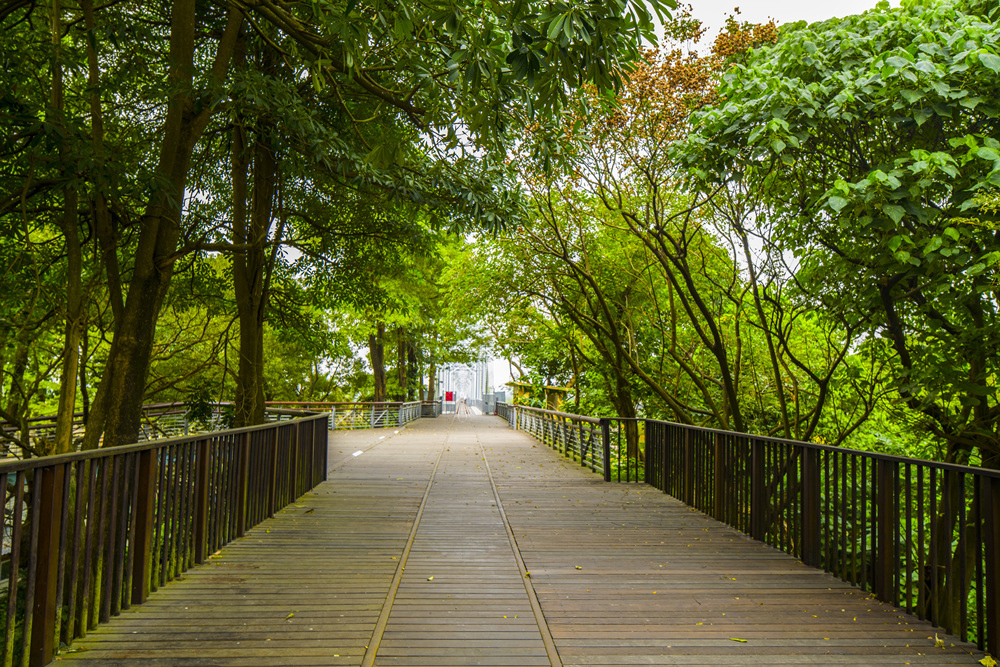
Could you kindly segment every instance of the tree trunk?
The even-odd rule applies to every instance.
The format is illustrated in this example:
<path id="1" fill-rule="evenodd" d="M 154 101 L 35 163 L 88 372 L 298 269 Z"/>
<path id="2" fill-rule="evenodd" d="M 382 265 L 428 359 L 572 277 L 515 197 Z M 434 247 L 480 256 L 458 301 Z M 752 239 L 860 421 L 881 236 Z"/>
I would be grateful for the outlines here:
<path id="1" fill-rule="evenodd" d="M 66 241 L 67 259 L 67 295 L 65 321 L 65 330 L 59 392 L 55 440 L 52 454 L 67 453 L 73 451 L 73 429 L 80 356 L 80 344 L 83 333 L 82 256 L 77 224 L 77 194 L 75 189 L 67 188 L 65 194 L 65 217 L 63 223 L 63 230 Z"/>
<path id="2" fill-rule="evenodd" d="M 407 396 L 408 379 L 407 352 L 408 346 L 407 341 L 406 330 L 402 327 L 397 327 L 397 362 L 396 366 L 397 376 L 397 382 L 399 390 L 399 400 L 404 401 Z"/>
<path id="3" fill-rule="evenodd" d="M 246 139 L 246 132 L 239 117 L 233 128 L 232 169 L 233 195 L 233 241 L 237 248 L 232 261 L 235 292 L 240 329 L 240 349 L 235 399 L 235 426 L 239 427 L 260 424 L 265 421 L 264 368 L 264 323 L 268 294 L 268 282 L 273 268 L 274 254 L 266 251 L 273 221 L 274 197 L 277 164 L 272 147 L 268 142 L 263 128 L 258 128 L 253 145 L 253 183 L 249 221 L 246 214 L 247 175 L 248 167 Z"/>
<path id="4" fill-rule="evenodd" d="M 133 269 L 120 319 L 116 324 L 105 370 L 85 436 L 85 448 L 95 448 L 103 430 L 105 448 L 135 442 L 139 432 L 145 385 L 159 312 L 172 277 L 181 230 L 181 215 L 191 157 L 195 143 L 200 139 L 215 108 L 194 92 L 195 0 L 176 0 L 172 6 L 168 83 L 172 93 L 162 131 L 162 141 L 156 173 L 163 185 L 151 196 L 144 213 L 135 249 Z M 219 85 L 226 74 L 243 18 L 238 10 L 231 10 L 209 77 L 210 84 Z"/>
<path id="5" fill-rule="evenodd" d="M 412 343 L 407 343 L 407 383 L 406 400 L 411 401 L 415 400 L 415 392 L 417 388 L 414 381 L 417 375 L 417 363 L 416 350 Z"/>
<path id="6" fill-rule="evenodd" d="M 436 375 L 436 368 L 435 363 L 431 361 L 428 368 L 427 396 L 427 400 L 431 401 L 435 400 L 435 395 L 436 389 L 435 385 Z"/>
<path id="7" fill-rule="evenodd" d="M 376 333 L 369 335 L 369 345 L 370 357 L 372 365 L 374 386 L 373 401 L 378 402 L 382 402 L 386 400 L 386 375 L 384 353 L 384 342 L 385 326 L 383 321 L 377 321 L 376 326 Z"/>
<path id="8" fill-rule="evenodd" d="M 73 450 L 73 425 L 79 365 L 79 347 L 82 334 L 82 254 L 78 225 L 78 193 L 75 187 L 69 185 L 63 188 L 63 217 L 61 221 L 67 256 L 67 278 L 64 340 L 60 379 L 55 437 L 50 451 L 39 451 L 43 455 L 53 453 L 67 453 Z M 54 0 L 52 4 L 51 28 L 54 50 L 52 72 L 51 106 L 55 113 L 57 122 L 63 122 L 63 82 L 61 56 L 62 28 L 60 0 Z M 60 148 L 61 158 L 67 159 L 70 149 L 67 139 Z"/>
<path id="9" fill-rule="evenodd" d="M 638 461 L 642 460 L 642 453 L 639 447 L 638 426 L 635 407 L 627 377 L 619 374 L 616 378 L 616 384 L 612 398 L 618 418 L 631 420 L 623 422 L 626 439 L 626 455 L 631 459 Z"/>

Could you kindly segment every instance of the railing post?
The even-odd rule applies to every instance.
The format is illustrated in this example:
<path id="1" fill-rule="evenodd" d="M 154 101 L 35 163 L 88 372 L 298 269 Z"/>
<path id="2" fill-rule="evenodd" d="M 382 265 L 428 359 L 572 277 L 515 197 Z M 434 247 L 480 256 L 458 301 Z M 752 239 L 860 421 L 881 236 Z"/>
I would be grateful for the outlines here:
<path id="1" fill-rule="evenodd" d="M 246 512 L 248 500 L 248 488 L 251 432 L 245 432 L 242 436 L 242 441 L 239 447 L 237 478 L 236 532 L 238 537 L 244 537 L 246 526 Z"/>
<path id="2" fill-rule="evenodd" d="M 278 474 L 278 463 L 279 435 L 277 427 L 266 432 L 271 441 L 271 459 L 268 477 L 267 502 L 267 512 L 269 518 L 273 517 L 276 508 L 277 496 Z"/>
<path id="3" fill-rule="evenodd" d="M 691 441 L 691 429 L 685 429 L 684 456 L 684 503 L 690 506 L 694 505 L 695 490 L 694 489 L 694 457 L 693 444 Z"/>
<path id="4" fill-rule="evenodd" d="M 802 447 L 802 529 L 803 533 L 802 544 L 802 559 L 805 564 L 814 567 L 818 567 L 821 561 L 820 518 L 820 497 L 821 481 L 819 459 L 819 450 L 809 447 Z"/>
<path id="5" fill-rule="evenodd" d="M 204 562 L 207 556 L 207 534 L 209 483 L 209 441 L 205 439 L 196 443 L 197 456 L 195 470 L 194 507 L 194 555 L 195 563 L 200 564 Z"/>
<path id="6" fill-rule="evenodd" d="M 398 427 L 402 427 L 404 424 L 404 403 L 400 403 L 397 409 L 397 423 Z"/>
<path id="7" fill-rule="evenodd" d="M 600 424 L 601 434 L 604 477 L 605 482 L 611 482 L 610 452 L 610 418 L 600 418 Z"/>
<path id="8" fill-rule="evenodd" d="M 983 521 L 983 533 L 985 568 L 985 585 L 986 597 L 984 615 L 986 644 L 985 650 L 993 655 L 1000 655 L 1000 479 L 982 477 L 983 487 L 980 495 L 984 504 Z"/>
<path id="9" fill-rule="evenodd" d="M 765 479 L 765 465 L 766 455 L 765 444 L 754 438 L 751 442 L 750 517 L 751 535 L 755 540 L 766 541 L 767 523 L 767 505 Z"/>
<path id="10" fill-rule="evenodd" d="M 881 600 L 894 604 L 893 595 L 893 576 L 895 560 L 895 547 L 894 532 L 896 528 L 895 508 L 896 504 L 894 479 L 898 474 L 898 463 L 880 458 L 877 462 L 876 516 L 876 543 L 874 555 L 874 591 Z"/>
<path id="11" fill-rule="evenodd" d="M 518 426 L 519 422 L 518 417 L 518 410 L 516 406 L 512 406 L 510 413 L 512 416 L 511 425 L 514 430 L 518 430 Z"/>
<path id="12" fill-rule="evenodd" d="M 314 425 L 314 437 L 318 451 L 317 457 L 319 468 L 316 483 L 327 480 L 328 460 L 329 448 L 328 435 L 326 429 L 322 428 L 317 421 Z"/>
<path id="13" fill-rule="evenodd" d="M 726 523 L 726 487 L 724 457 L 725 450 L 722 441 L 722 433 L 716 433 L 714 438 L 713 451 L 714 466 L 713 473 L 713 518 Z M 647 462 L 647 470 L 649 465 Z"/>
<path id="14" fill-rule="evenodd" d="M 30 554 L 36 558 L 34 602 L 32 607 L 30 655 L 29 664 L 33 667 L 41 667 L 52 661 L 54 650 L 55 624 L 57 604 L 57 584 L 64 484 L 67 464 L 61 464 L 36 469 L 35 490 L 38 500 L 36 516 L 32 519 L 38 522 L 38 538 L 36 554 Z"/>
<path id="15" fill-rule="evenodd" d="M 142 604 L 148 598 L 150 584 L 152 560 L 152 552 L 155 547 L 154 538 L 154 511 L 157 491 L 156 486 L 158 459 L 158 449 L 148 449 L 138 454 L 138 484 L 135 511 L 135 541 L 132 546 L 134 551 L 131 580 L 131 605 Z"/>
<path id="16" fill-rule="evenodd" d="M 329 430 L 336 430 L 336 407 L 332 405 L 330 413 Z"/>
<path id="17" fill-rule="evenodd" d="M 297 427 L 289 429 L 288 462 L 288 468 L 285 474 L 288 481 L 289 496 L 288 501 L 293 501 L 299 496 L 297 483 L 298 463 L 298 441 L 297 437 L 298 431 Z"/>
<path id="18" fill-rule="evenodd" d="M 370 428 L 374 429 L 375 427 L 375 407 L 373 404 L 371 408 L 370 421 Z"/>

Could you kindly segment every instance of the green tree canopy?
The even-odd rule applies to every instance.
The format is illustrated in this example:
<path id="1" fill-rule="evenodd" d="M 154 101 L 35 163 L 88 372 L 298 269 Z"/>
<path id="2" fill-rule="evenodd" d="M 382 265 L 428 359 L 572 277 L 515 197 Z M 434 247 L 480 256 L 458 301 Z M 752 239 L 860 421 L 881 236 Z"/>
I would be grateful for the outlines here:
<path id="1" fill-rule="evenodd" d="M 886 338 L 894 354 L 896 391 L 904 404 L 921 415 L 926 426 L 949 443 L 949 459 L 966 460 L 973 451 L 989 466 L 1000 466 L 1000 417 L 996 381 L 1000 363 L 1000 235 L 995 207 L 987 205 L 1000 183 L 1000 26 L 986 14 L 986 4 L 968 0 L 904 1 L 898 9 L 883 3 L 865 14 L 813 24 L 785 26 L 778 44 L 755 51 L 750 59 L 729 69 L 719 90 L 720 102 L 694 117 L 697 131 L 679 147 L 698 187 L 757 187 L 779 240 L 801 260 L 798 278 L 814 296 L 815 305 L 863 326 L 867 336 Z"/>

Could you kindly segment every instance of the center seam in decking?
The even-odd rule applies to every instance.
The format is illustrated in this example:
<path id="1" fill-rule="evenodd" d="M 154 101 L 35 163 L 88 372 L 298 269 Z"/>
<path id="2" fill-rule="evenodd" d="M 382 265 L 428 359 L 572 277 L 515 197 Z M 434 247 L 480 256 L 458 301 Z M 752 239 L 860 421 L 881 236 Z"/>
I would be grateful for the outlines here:
<path id="1" fill-rule="evenodd" d="M 547 655 L 552 667 L 562 667 L 562 662 L 530 578 L 530 574 L 523 561 L 516 539 L 505 512 L 501 498 L 484 448 L 479 440 L 478 431 L 475 431 L 476 444 L 484 463 L 494 497 L 497 509 L 503 524 L 527 594 Z"/>
<path id="2" fill-rule="evenodd" d="M 363 658 L 361 667 L 373 667 L 382 638 L 386 629 L 400 584 L 405 566 L 417 533 L 421 519 L 441 461 L 447 448 L 447 442 L 451 435 L 451 428 L 449 424 L 448 435 L 445 439 L 432 470 L 408 537 L 392 580 L 375 627 Z"/>

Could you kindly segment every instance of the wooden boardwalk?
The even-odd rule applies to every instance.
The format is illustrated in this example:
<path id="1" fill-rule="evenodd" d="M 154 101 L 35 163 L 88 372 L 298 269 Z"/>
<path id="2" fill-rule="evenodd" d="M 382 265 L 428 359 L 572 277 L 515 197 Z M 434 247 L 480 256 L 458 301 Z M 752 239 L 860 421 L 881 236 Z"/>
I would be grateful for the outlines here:
<path id="1" fill-rule="evenodd" d="M 416 421 L 404 429 L 332 434 L 330 480 L 165 588 L 60 654 L 60 660 L 107 665 L 512 665 L 977 665 L 982 654 L 944 634 L 945 649 L 934 647 L 935 631 L 929 626 L 771 548 L 751 540 L 647 486 L 606 483 L 493 417 L 443 418 Z"/>

